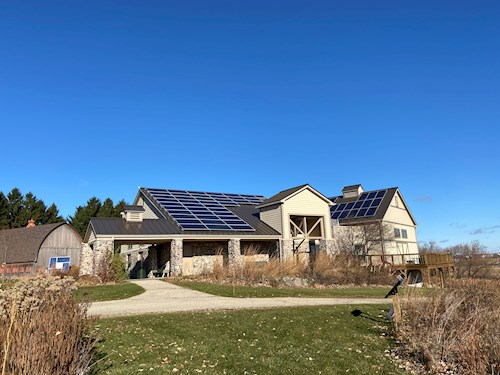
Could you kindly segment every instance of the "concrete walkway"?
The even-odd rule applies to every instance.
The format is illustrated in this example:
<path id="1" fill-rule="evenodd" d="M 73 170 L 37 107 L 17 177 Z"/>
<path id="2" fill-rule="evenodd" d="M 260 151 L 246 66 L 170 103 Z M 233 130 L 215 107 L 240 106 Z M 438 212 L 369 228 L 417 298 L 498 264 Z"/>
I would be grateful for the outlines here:
<path id="1" fill-rule="evenodd" d="M 266 298 L 236 298 L 216 296 L 177 286 L 160 280 L 150 279 L 130 281 L 146 289 L 144 293 L 127 299 L 92 303 L 88 314 L 105 317 L 135 315 L 157 313 L 216 310 L 249 309 L 301 306 L 341 305 L 386 304 L 391 302 L 391 299 L 368 298 L 300 298 L 288 297 Z"/>

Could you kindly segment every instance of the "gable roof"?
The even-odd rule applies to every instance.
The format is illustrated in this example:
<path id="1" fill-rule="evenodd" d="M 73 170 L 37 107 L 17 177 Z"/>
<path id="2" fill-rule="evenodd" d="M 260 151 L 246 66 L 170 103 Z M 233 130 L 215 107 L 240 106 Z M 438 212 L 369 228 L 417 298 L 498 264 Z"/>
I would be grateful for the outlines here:
<path id="1" fill-rule="evenodd" d="M 414 224 L 416 226 L 416 222 L 409 209 L 400 192 L 399 191 L 398 187 L 395 187 L 386 189 L 386 193 L 379 206 L 374 216 L 366 217 L 359 217 L 339 219 L 339 223 L 344 224 L 360 224 L 368 222 L 380 221 L 384 218 L 395 195 L 399 192 L 399 196 L 405 208 Z M 330 198 L 335 204 L 335 205 L 343 203 L 353 202 L 359 199 L 357 198 L 359 197 L 345 198 L 342 196 L 338 196 Z M 365 191 L 364 193 L 369 193 L 373 191 Z M 374 191 L 383 190 L 385 189 L 372 190 Z"/>
<path id="2" fill-rule="evenodd" d="M 198 236 L 209 236 L 245 237 L 260 236 L 279 237 L 281 234 L 259 219 L 259 211 L 252 205 L 237 206 L 228 208 L 244 220 L 253 227 L 255 231 L 215 230 L 182 230 L 173 220 L 167 219 L 145 219 L 141 222 L 131 222 L 121 218 L 91 218 L 89 225 L 96 236 L 157 236 L 162 237 L 171 235 L 172 237 L 197 235 Z M 88 230 L 85 239 L 88 240 Z"/>
<path id="3" fill-rule="evenodd" d="M 4 262 L 8 264 L 13 263 L 22 263 L 35 262 L 37 259 L 39 250 L 42 244 L 49 234 L 62 225 L 69 225 L 65 223 L 55 223 L 51 224 L 40 225 L 30 228 L 21 228 L 1 230 L 0 233 L 0 263 Z"/>
<path id="4" fill-rule="evenodd" d="M 276 204 L 282 203 L 289 198 L 293 196 L 306 189 L 309 189 L 313 193 L 331 205 L 333 204 L 331 200 L 313 188 L 308 184 L 304 184 L 299 186 L 284 190 L 269 198 L 265 200 L 256 207 L 260 208 Z"/>

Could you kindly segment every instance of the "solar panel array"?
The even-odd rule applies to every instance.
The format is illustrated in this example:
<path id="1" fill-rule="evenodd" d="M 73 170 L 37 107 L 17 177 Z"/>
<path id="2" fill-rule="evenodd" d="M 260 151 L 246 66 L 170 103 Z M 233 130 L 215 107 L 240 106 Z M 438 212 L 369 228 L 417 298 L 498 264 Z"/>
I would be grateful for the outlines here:
<path id="1" fill-rule="evenodd" d="M 375 215 L 387 190 L 388 189 L 380 190 L 362 193 L 356 201 L 338 204 L 331 207 L 331 218 L 335 220 L 358 218 L 367 218 Z"/>
<path id="2" fill-rule="evenodd" d="M 254 231 L 255 229 L 227 208 L 230 206 L 238 206 L 241 204 L 249 204 L 256 205 L 261 203 L 265 198 L 261 196 L 217 193 L 199 192 L 179 190 L 155 189 L 145 189 L 151 197 L 172 217 L 183 230 L 222 230 L 245 231 Z"/>

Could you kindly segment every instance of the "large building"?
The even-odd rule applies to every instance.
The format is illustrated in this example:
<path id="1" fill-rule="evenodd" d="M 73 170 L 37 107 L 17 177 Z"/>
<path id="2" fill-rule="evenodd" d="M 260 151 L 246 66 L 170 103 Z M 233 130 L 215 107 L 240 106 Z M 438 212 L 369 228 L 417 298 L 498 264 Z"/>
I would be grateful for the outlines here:
<path id="1" fill-rule="evenodd" d="M 145 188 L 140 188 L 132 206 L 125 207 L 121 218 L 92 218 L 84 238 L 81 259 L 81 274 L 96 273 L 100 260 L 106 252 L 120 251 L 127 259 L 127 265 L 132 277 L 155 273 L 164 274 L 166 269 L 173 275 L 192 275 L 210 271 L 216 262 L 226 265 L 238 264 L 247 255 L 264 262 L 272 256 L 284 259 L 295 257 L 308 259 L 311 253 L 318 251 L 335 252 L 338 245 L 334 237 L 335 227 L 332 223 L 332 219 L 343 202 L 330 199 L 309 185 L 306 184 L 282 191 L 266 200 L 263 196 Z M 388 223 L 385 202 L 396 194 L 389 188 L 383 197 L 365 198 L 360 186 L 358 200 L 371 203 L 369 208 L 360 215 L 355 216 L 378 220 L 379 210 L 384 210 L 383 220 Z M 333 224 L 351 225 L 350 221 L 340 222 L 344 219 L 351 219 L 349 213 L 344 217 L 334 219 Z M 341 199 L 353 200 L 354 196 L 347 195 Z"/>

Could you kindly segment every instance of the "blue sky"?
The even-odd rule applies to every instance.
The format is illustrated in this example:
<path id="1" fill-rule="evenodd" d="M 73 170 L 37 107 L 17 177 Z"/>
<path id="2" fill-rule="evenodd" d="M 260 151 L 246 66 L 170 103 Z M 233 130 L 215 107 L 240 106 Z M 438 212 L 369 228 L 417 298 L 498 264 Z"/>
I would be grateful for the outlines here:
<path id="1" fill-rule="evenodd" d="M 361 183 L 367 190 L 399 186 L 418 223 L 419 241 L 436 241 L 442 246 L 478 239 L 492 250 L 500 251 L 500 205 L 495 197 L 500 190 L 499 146 L 500 92 L 500 3 L 496 1 L 251 1 L 83 1 L 1 1 L 0 24 L 0 119 L 2 147 L 0 190 L 6 192 L 17 186 L 26 194 L 29 190 L 47 203 L 55 202 L 65 217 L 92 196 L 132 201 L 139 186 L 273 195 L 278 191 L 307 182 L 326 195 L 338 195 L 344 185 Z"/>

